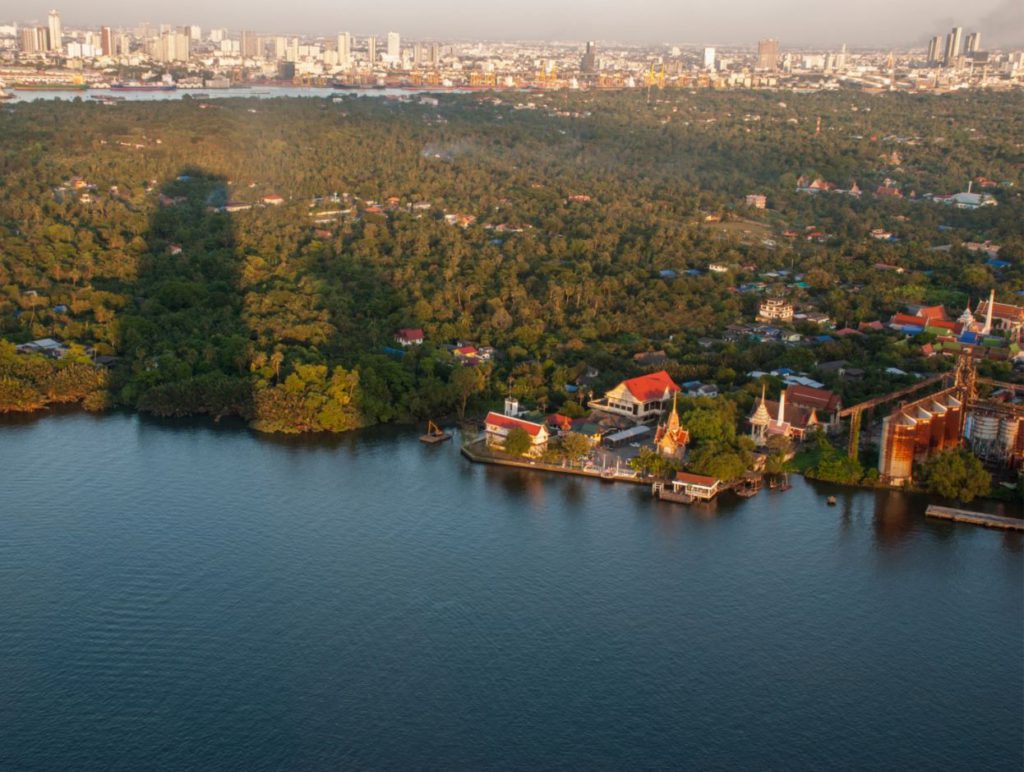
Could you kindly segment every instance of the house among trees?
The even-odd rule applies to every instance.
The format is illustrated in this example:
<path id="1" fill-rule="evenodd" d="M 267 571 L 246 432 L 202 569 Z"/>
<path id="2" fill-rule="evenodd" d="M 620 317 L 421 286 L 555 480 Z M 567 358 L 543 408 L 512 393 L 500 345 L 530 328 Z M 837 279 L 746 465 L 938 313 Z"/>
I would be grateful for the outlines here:
<path id="1" fill-rule="evenodd" d="M 401 346 L 405 347 L 422 344 L 424 341 L 424 331 L 420 328 L 402 328 L 396 332 L 395 339 Z"/>
<path id="2" fill-rule="evenodd" d="M 522 429 L 531 438 L 531 447 L 527 455 L 535 456 L 541 454 L 546 447 L 550 436 L 546 426 L 519 418 L 490 411 L 485 420 L 485 429 L 486 443 L 488 447 L 503 450 L 509 433 L 515 429 Z"/>
<path id="3" fill-rule="evenodd" d="M 778 298 L 768 298 L 760 303 L 757 321 L 770 322 L 775 321 L 792 322 L 794 315 L 794 308 L 791 302 Z"/>
<path id="4" fill-rule="evenodd" d="M 645 422 L 659 418 L 665 411 L 674 395 L 680 391 L 680 387 L 675 383 L 665 370 L 656 372 L 623 381 L 605 394 L 604 398 L 590 402 L 590 407 L 603 412 L 626 417 L 636 422 Z"/>

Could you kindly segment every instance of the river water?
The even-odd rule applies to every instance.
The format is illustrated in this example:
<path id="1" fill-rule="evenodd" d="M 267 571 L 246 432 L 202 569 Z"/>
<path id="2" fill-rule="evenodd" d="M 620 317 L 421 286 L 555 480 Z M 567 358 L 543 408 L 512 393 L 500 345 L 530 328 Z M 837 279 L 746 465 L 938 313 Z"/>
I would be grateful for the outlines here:
<path id="1" fill-rule="evenodd" d="M 0 104 L 13 104 L 43 100 L 73 100 L 77 98 L 88 101 L 95 97 L 113 97 L 122 98 L 126 101 L 156 101 L 179 100 L 186 94 L 196 99 L 225 98 L 256 98 L 261 99 L 285 97 L 317 97 L 324 98 L 336 96 L 407 97 L 419 94 L 446 93 L 467 93 L 449 89 L 439 92 L 427 88 L 341 89 L 318 87 L 299 87 L 255 86 L 251 88 L 212 89 L 178 89 L 170 91 L 119 91 L 107 89 L 89 89 L 85 91 L 65 91 L 55 90 L 33 91 L 7 90 L 10 98 Z"/>
<path id="2" fill-rule="evenodd" d="M 333 438 L 263 438 L 240 427 L 161 422 L 119 413 L 100 417 L 76 412 L 0 423 L 0 769 L 656 768 L 839 769 L 1021 768 L 1024 739 L 1024 557 L 1020 535 L 925 520 L 922 500 L 898 494 L 818 488 L 797 479 L 792 490 L 702 509 L 653 502 L 644 488 L 470 464 L 448 445 L 423 447 L 411 430 L 384 428 Z"/>

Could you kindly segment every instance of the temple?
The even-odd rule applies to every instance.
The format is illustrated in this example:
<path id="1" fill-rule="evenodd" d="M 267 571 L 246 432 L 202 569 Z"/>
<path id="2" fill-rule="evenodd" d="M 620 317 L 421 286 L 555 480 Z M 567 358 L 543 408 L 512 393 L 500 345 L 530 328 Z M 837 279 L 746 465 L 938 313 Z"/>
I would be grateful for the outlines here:
<path id="1" fill-rule="evenodd" d="M 668 415 L 667 420 L 658 426 L 655 437 L 655 444 L 659 453 L 666 458 L 681 460 L 685 458 L 686 448 L 689 441 L 689 432 L 681 424 L 677 409 L 677 393 L 673 398 L 672 408 Z"/>

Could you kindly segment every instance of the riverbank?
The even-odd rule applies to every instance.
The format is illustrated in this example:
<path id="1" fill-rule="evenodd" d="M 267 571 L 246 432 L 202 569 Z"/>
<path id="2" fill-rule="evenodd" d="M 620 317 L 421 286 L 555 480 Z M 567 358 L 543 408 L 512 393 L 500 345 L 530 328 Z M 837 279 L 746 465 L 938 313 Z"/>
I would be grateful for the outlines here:
<path id="1" fill-rule="evenodd" d="M 462 444 L 460 450 L 463 456 L 474 462 L 560 474 L 594 478 L 607 482 L 623 482 L 638 485 L 649 485 L 654 481 L 640 476 L 632 470 L 602 470 L 549 464 L 536 460 L 517 460 L 503 454 L 497 454 L 487 449 L 481 437 Z"/>

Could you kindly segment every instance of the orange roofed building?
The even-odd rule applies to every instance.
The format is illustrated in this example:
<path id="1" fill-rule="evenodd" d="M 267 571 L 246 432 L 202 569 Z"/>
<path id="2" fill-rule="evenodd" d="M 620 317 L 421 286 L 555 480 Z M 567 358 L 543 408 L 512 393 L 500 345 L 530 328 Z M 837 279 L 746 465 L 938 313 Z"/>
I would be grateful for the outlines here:
<path id="1" fill-rule="evenodd" d="M 674 395 L 680 391 L 680 387 L 675 383 L 665 370 L 656 372 L 623 381 L 607 392 L 602 399 L 590 402 L 590 407 L 606 413 L 626 417 L 638 423 L 659 419 L 669 406 Z"/>
<path id="2" fill-rule="evenodd" d="M 492 411 L 490 411 L 485 420 L 486 443 L 490 447 L 503 448 L 509 433 L 514 429 L 518 428 L 522 429 L 531 437 L 532 446 L 529 455 L 539 455 L 546 447 L 550 435 L 546 426 Z"/>

